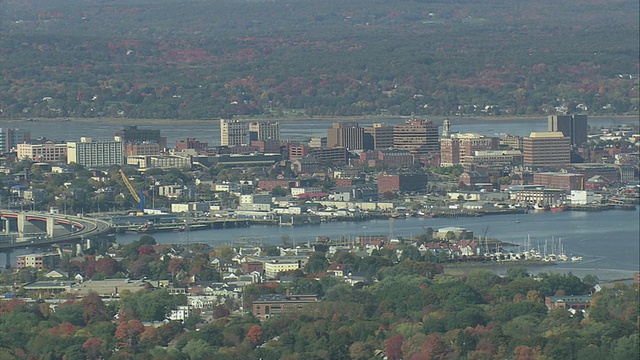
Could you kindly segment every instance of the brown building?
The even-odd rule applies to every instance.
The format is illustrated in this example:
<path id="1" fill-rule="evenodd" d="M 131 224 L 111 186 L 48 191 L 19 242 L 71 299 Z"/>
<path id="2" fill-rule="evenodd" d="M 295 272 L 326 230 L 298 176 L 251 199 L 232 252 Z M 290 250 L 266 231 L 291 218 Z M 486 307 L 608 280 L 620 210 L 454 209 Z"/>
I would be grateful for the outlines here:
<path id="1" fill-rule="evenodd" d="M 301 158 L 291 161 L 291 170 L 298 174 L 311 174 L 323 171 L 323 168 L 319 162 L 315 157 L 311 156 Z"/>
<path id="2" fill-rule="evenodd" d="M 305 144 L 301 143 L 289 143 L 288 150 L 289 148 L 289 160 L 293 160 L 307 156 L 309 153 L 309 146 Z"/>
<path id="3" fill-rule="evenodd" d="M 360 153 L 360 161 L 367 164 L 370 167 L 380 166 L 386 168 L 393 168 L 411 165 L 414 163 L 414 159 L 410 152 L 403 150 L 388 149 L 384 150 L 377 150 Z"/>
<path id="4" fill-rule="evenodd" d="M 360 128 L 357 122 L 341 122 L 339 123 L 333 123 L 332 127 L 327 130 L 327 146 L 330 148 L 340 147 L 352 150 L 360 150 L 364 149 L 364 128 Z"/>
<path id="5" fill-rule="evenodd" d="M 561 308 L 579 310 L 584 310 L 590 307 L 592 299 L 592 296 L 588 295 L 566 295 L 564 296 L 549 296 L 545 298 L 545 305 L 550 309 L 557 308 Z"/>
<path id="6" fill-rule="evenodd" d="M 176 141 L 175 147 L 176 151 L 180 152 L 184 150 L 191 149 L 198 151 L 196 152 L 205 151 L 208 147 L 208 143 L 205 143 L 198 141 L 194 138 L 187 138 L 187 140 L 184 140 Z"/>
<path id="7" fill-rule="evenodd" d="M 404 174 L 379 174 L 377 178 L 378 188 L 378 193 L 381 194 L 388 192 L 407 191 L 417 191 L 424 190 L 428 183 L 427 174 L 416 174 L 406 173 Z"/>
<path id="8" fill-rule="evenodd" d="M 242 263 L 242 269 L 244 274 L 248 274 L 251 273 L 255 271 L 261 273 L 259 274 L 263 274 L 264 270 L 264 266 L 263 262 L 257 261 L 248 261 Z"/>
<path id="9" fill-rule="evenodd" d="M 374 123 L 372 127 L 368 127 L 364 128 L 365 136 L 364 144 L 364 148 L 368 150 L 387 149 L 393 147 L 394 144 L 393 139 L 394 139 L 393 126 L 386 124 L 378 123 Z"/>
<path id="10" fill-rule="evenodd" d="M 534 173 L 533 182 L 534 185 L 540 185 L 552 189 L 560 189 L 568 191 L 575 190 L 583 190 L 585 178 L 583 174 L 566 173 L 556 172 L 541 172 L 539 173 Z"/>
<path id="11" fill-rule="evenodd" d="M 498 138 L 484 136 L 479 134 L 466 133 L 464 134 L 453 134 L 448 138 L 444 138 L 440 139 L 440 162 L 441 166 L 451 166 L 460 164 L 465 157 L 474 155 L 475 151 L 493 150 L 497 149 L 499 142 Z"/>
<path id="12" fill-rule="evenodd" d="M 548 131 L 553 132 L 562 132 L 564 136 L 570 138 L 570 145 L 577 148 L 587 142 L 587 133 L 588 127 L 586 115 L 552 115 L 548 117 Z"/>
<path id="13" fill-rule="evenodd" d="M 564 166 L 570 163 L 570 158 L 571 148 L 570 139 L 559 132 L 532 132 L 529 137 L 523 138 L 523 161 L 526 166 L 537 167 L 557 167 Z"/>
<path id="14" fill-rule="evenodd" d="M 145 156 L 160 155 L 160 144 L 153 142 L 144 142 L 140 143 L 125 143 L 125 157 L 140 156 Z"/>
<path id="15" fill-rule="evenodd" d="M 259 188 L 266 191 L 271 191 L 278 186 L 284 189 L 288 189 L 292 187 L 300 187 L 300 181 L 296 179 L 282 179 L 280 180 L 259 180 L 257 186 Z"/>
<path id="16" fill-rule="evenodd" d="M 134 143 L 153 142 L 157 143 L 161 149 L 167 148 L 167 141 L 166 137 L 161 137 L 161 130 L 147 129 L 139 129 L 136 125 L 131 125 L 121 130 L 117 131 L 115 134 L 122 142 L 127 143 Z"/>
<path id="17" fill-rule="evenodd" d="M 252 313 L 261 321 L 265 321 L 274 316 L 290 314 L 301 311 L 319 302 L 317 295 L 294 295 L 286 293 L 286 295 L 280 294 L 271 294 L 262 296 L 252 304 Z"/>
<path id="18" fill-rule="evenodd" d="M 312 148 L 308 150 L 308 154 L 314 157 L 321 163 L 325 164 L 342 165 L 347 164 L 347 149 L 345 148 L 335 147 L 337 148 Z"/>
<path id="19" fill-rule="evenodd" d="M 263 153 L 276 153 L 280 154 L 281 150 L 280 141 L 276 140 L 260 140 L 256 141 L 251 141 L 251 145 L 252 147 L 257 149 L 258 152 Z"/>
<path id="20" fill-rule="evenodd" d="M 430 155 L 439 154 L 440 150 L 438 127 L 430 120 L 411 120 L 401 125 L 393 126 L 393 147 L 397 149 L 410 151 L 413 155 Z"/>
<path id="21" fill-rule="evenodd" d="M 461 183 L 465 184 L 468 187 L 473 188 L 481 184 L 491 184 L 489 175 L 487 172 L 479 171 L 468 171 L 461 174 L 459 179 Z"/>

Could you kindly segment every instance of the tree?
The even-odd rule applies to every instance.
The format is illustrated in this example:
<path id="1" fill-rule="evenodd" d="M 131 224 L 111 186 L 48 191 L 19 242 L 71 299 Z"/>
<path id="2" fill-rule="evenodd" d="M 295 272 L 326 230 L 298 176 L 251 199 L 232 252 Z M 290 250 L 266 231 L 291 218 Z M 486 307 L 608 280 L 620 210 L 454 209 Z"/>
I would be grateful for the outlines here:
<path id="1" fill-rule="evenodd" d="M 96 292 L 90 291 L 80 302 L 82 308 L 82 312 L 83 320 L 85 324 L 90 324 L 97 323 L 103 321 L 108 321 L 112 318 L 104 303 Z"/>
<path id="2" fill-rule="evenodd" d="M 55 319 L 61 322 L 67 322 L 76 325 L 84 325 L 83 309 L 83 305 L 79 302 L 66 302 L 56 307 L 56 310 L 54 314 Z"/>
<path id="3" fill-rule="evenodd" d="M 388 358 L 392 360 L 397 360 L 402 359 L 402 346 L 405 339 L 399 334 L 395 334 L 385 341 L 385 352 Z"/>
<path id="4" fill-rule="evenodd" d="M 96 261 L 95 266 L 95 271 L 103 274 L 108 277 L 112 276 L 118 272 L 119 268 L 119 265 L 116 259 L 106 257 L 102 257 Z"/>
<path id="5" fill-rule="evenodd" d="M 144 331 L 145 327 L 140 321 L 134 319 L 130 320 L 121 321 L 118 326 L 115 332 L 115 337 L 118 341 L 119 348 L 134 348 L 138 343 L 140 336 Z"/>
<path id="6" fill-rule="evenodd" d="M 214 349 L 203 339 L 190 339 L 183 348 L 182 352 L 187 355 L 190 360 L 199 360 L 208 359 L 214 353 Z"/>
<path id="7" fill-rule="evenodd" d="M 286 196 L 288 193 L 288 191 L 282 187 L 278 185 L 272 189 L 271 194 L 272 196 L 279 197 Z"/>
<path id="8" fill-rule="evenodd" d="M 263 333 L 262 327 L 258 325 L 253 325 L 248 331 L 246 336 L 249 341 L 255 346 L 261 343 L 262 339 Z"/>
<path id="9" fill-rule="evenodd" d="M 104 342 L 99 338 L 95 337 L 91 337 L 84 342 L 82 346 L 85 350 L 87 354 L 87 358 L 91 360 L 95 360 L 100 358 L 103 348 Z"/>
<path id="10" fill-rule="evenodd" d="M 329 264 L 328 260 L 326 258 L 325 254 L 320 252 L 314 252 L 309 258 L 307 262 L 304 267 L 305 272 L 311 274 L 316 274 L 322 272 L 326 270 Z"/>
<path id="11" fill-rule="evenodd" d="M 407 245 L 402 248 L 402 253 L 399 260 L 402 261 L 406 259 L 409 259 L 415 261 L 419 261 L 423 258 L 420 252 L 416 246 L 412 245 Z"/>

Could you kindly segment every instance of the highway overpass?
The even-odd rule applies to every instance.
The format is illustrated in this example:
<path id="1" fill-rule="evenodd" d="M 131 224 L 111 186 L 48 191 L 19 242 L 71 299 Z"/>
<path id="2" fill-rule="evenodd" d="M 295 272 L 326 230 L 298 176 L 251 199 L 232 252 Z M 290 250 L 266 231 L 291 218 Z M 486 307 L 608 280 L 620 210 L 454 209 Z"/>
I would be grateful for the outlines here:
<path id="1" fill-rule="evenodd" d="M 56 244 L 71 243 L 98 237 L 111 231 L 111 225 L 106 221 L 90 218 L 48 213 L 0 210 L 0 252 L 8 253 L 16 249 L 31 247 L 44 247 Z"/>

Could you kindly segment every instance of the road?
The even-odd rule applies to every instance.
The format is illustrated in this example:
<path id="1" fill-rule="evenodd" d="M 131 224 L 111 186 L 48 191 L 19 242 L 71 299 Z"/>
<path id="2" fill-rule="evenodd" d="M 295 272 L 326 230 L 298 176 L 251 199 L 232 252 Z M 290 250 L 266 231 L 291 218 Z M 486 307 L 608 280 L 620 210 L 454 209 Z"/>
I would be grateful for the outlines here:
<path id="1" fill-rule="evenodd" d="M 66 215 L 42 213 L 38 212 L 17 212 L 5 210 L 0 210 L 0 218 L 17 218 L 19 214 L 24 214 L 28 219 L 41 220 L 46 221 L 47 218 L 53 218 L 56 223 L 70 225 L 74 229 L 78 229 L 78 231 L 59 236 L 52 237 L 38 238 L 32 240 L 20 241 L 13 240 L 8 243 L 6 242 L 0 243 L 0 252 L 8 251 L 28 247 L 37 247 L 76 241 L 80 239 L 85 239 L 94 237 L 108 233 L 111 229 L 111 225 L 106 221 L 90 218 L 72 216 Z"/>

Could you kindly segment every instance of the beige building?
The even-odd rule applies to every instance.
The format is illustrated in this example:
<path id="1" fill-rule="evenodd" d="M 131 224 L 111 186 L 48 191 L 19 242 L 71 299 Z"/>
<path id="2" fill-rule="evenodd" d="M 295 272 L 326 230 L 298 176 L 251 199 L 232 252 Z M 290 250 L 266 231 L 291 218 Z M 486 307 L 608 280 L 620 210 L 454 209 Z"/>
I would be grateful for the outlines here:
<path id="1" fill-rule="evenodd" d="M 249 127 L 247 123 L 236 120 L 230 120 L 220 119 L 220 134 L 221 140 L 220 142 L 221 146 L 229 146 L 244 145 L 249 144 L 249 139 L 248 135 L 249 131 Z"/>
<path id="2" fill-rule="evenodd" d="M 523 161 L 526 166 L 537 167 L 554 167 L 566 165 L 570 163 L 570 159 L 571 147 L 570 138 L 564 136 L 562 132 L 532 132 L 529 137 L 523 138 Z"/>
<path id="3" fill-rule="evenodd" d="M 406 150 L 410 151 L 414 155 L 438 154 L 440 150 L 440 146 L 438 130 L 438 126 L 429 120 L 410 120 L 401 125 L 393 126 L 393 147 L 397 149 Z"/>
<path id="4" fill-rule="evenodd" d="M 125 143 L 125 156 L 129 157 L 130 156 L 160 155 L 160 146 L 158 143 L 148 142 L 144 142 L 142 143 Z"/>
<path id="5" fill-rule="evenodd" d="M 276 140 L 280 140 L 280 128 L 278 122 L 273 123 L 271 122 L 253 122 L 249 124 L 249 133 L 250 141 L 259 141 Z"/>
<path id="6" fill-rule="evenodd" d="M 364 128 L 365 136 L 365 148 L 370 150 L 383 149 L 387 149 L 393 147 L 394 143 L 394 138 L 393 127 L 387 124 L 379 123 L 374 123 L 372 127 L 368 127 Z"/>
<path id="7" fill-rule="evenodd" d="M 17 144 L 17 157 L 20 159 L 29 159 L 37 162 L 58 163 L 65 163 L 67 160 L 67 143 L 58 143 L 51 141 L 46 141 L 41 143 L 23 143 Z"/>
<path id="8" fill-rule="evenodd" d="M 327 146 L 331 148 L 338 148 L 342 147 L 351 150 L 360 150 L 364 149 L 364 128 L 360 128 L 357 122 L 335 122 L 331 128 L 327 130 Z"/>
<path id="9" fill-rule="evenodd" d="M 450 137 L 440 139 L 441 166 L 445 167 L 460 164 L 465 157 L 474 155 L 475 151 L 492 150 L 497 149 L 498 143 L 498 138 L 488 137 L 480 134 L 470 133 L 461 133 L 459 134 L 451 134 Z"/>

